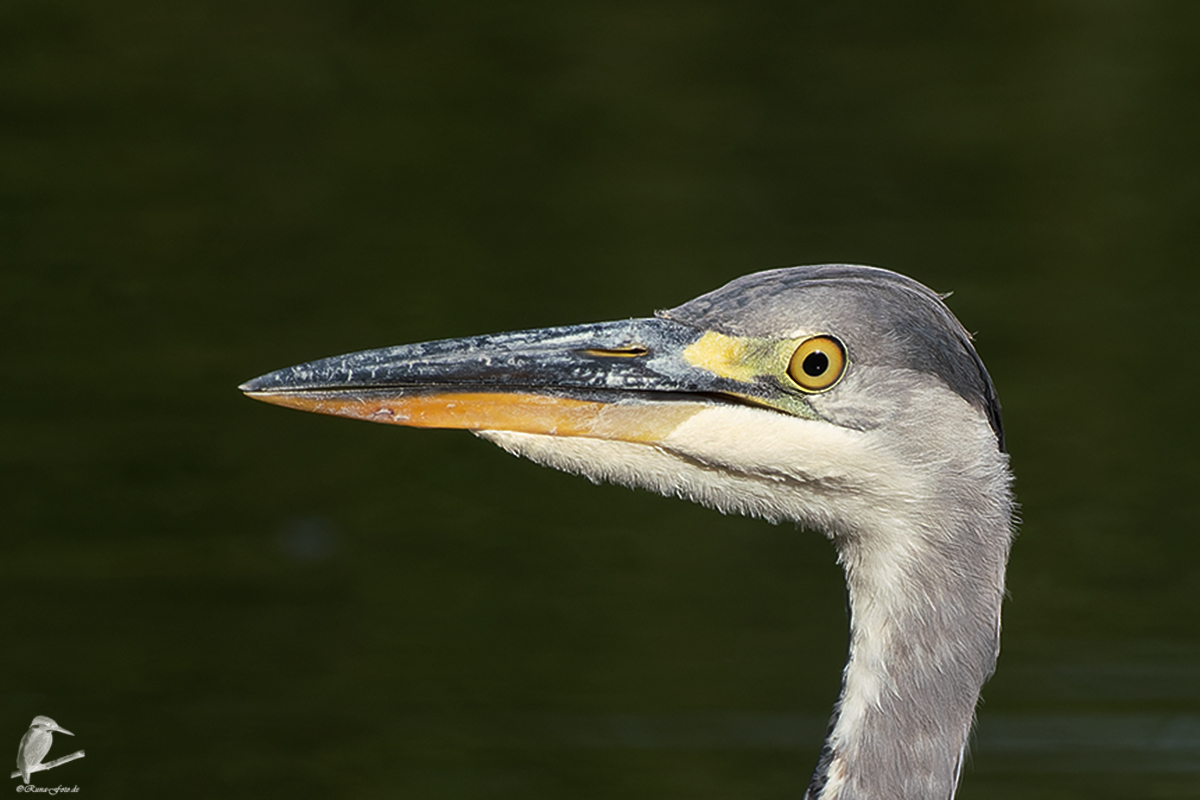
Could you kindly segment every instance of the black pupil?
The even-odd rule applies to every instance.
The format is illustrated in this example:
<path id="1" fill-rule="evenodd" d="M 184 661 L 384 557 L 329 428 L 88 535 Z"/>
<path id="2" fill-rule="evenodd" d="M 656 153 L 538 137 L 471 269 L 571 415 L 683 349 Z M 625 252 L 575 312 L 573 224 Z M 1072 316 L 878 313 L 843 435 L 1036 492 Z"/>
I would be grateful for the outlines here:
<path id="1" fill-rule="evenodd" d="M 824 352 L 818 351 L 814 351 L 805 357 L 802 363 L 802 367 L 806 375 L 814 377 L 818 377 L 824 374 L 829 367 L 829 358 Z"/>

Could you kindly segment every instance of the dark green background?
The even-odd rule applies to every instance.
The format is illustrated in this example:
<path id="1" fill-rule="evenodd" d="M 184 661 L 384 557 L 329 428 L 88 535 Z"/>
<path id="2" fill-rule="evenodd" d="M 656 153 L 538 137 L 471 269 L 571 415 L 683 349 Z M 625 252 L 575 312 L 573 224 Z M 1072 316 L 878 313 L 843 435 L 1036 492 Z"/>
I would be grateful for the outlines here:
<path id="1" fill-rule="evenodd" d="M 414 431 L 297 414 L 243 400 L 235 385 L 269 369 L 349 350 L 496 330 L 647 315 L 759 268 L 834 260 L 890 266 L 941 290 L 976 339 L 1003 398 L 1023 522 L 1012 560 L 1003 657 L 987 692 L 961 798 L 1192 797 L 1200 794 L 1200 609 L 1195 401 L 1200 190 L 1200 3 L 1178 0 L 957 3 L 814 2 L 442 3 L 5 0 L 0 6 L 0 548 L 4 622 L 0 661 L 0 741 L 15 746 L 34 714 L 49 714 L 77 735 L 57 738 L 52 756 L 85 747 L 88 757 L 34 779 L 94 797 L 798 798 L 814 763 L 846 646 L 841 576 L 825 538 L 539 469 L 461 433 Z"/>

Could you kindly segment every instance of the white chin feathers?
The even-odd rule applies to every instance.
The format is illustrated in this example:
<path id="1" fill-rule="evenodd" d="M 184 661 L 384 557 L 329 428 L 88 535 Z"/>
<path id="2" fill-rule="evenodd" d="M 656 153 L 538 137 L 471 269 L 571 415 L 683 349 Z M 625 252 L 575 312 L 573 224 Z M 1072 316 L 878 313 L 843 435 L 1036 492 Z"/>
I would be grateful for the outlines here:
<path id="1" fill-rule="evenodd" d="M 763 518 L 775 522 L 789 519 L 832 533 L 837 527 L 830 500 L 856 482 L 845 468 L 847 449 L 862 451 L 859 433 L 822 422 L 804 420 L 751 408 L 718 406 L 691 417 L 656 444 L 499 431 L 481 431 L 476 434 L 512 453 L 546 466 L 587 477 L 596 482 L 609 482 L 683 498 L 723 512 Z"/>

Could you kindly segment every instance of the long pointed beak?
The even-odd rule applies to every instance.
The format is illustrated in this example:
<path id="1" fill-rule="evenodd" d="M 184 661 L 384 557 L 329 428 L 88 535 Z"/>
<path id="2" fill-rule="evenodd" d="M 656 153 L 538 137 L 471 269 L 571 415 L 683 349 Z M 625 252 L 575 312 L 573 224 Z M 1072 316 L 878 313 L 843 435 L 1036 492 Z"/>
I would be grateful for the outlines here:
<path id="1" fill-rule="evenodd" d="M 697 364 L 693 348 L 706 332 L 669 319 L 647 318 L 616 322 L 532 330 L 384 348 L 328 358 L 272 372 L 243 384 L 240 389 L 254 399 L 307 411 L 408 426 L 513 431 L 646 442 L 659 441 L 685 419 L 718 402 L 753 402 L 747 382 L 729 378 Z"/>
<path id="2" fill-rule="evenodd" d="M 56 724 L 49 726 L 50 730 L 68 735 L 75 735 L 67 730 L 61 727 Z"/>

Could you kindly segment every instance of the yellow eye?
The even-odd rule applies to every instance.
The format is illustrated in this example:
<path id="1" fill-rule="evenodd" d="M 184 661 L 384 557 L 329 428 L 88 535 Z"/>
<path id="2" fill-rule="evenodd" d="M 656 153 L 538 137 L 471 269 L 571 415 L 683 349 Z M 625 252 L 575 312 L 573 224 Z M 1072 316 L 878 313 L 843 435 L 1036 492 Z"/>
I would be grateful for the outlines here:
<path id="1" fill-rule="evenodd" d="M 801 343 L 792 356 L 787 371 L 789 376 L 801 389 L 811 392 L 820 392 L 832 388 L 843 375 L 846 365 L 846 356 L 844 347 L 835 337 L 822 335 L 810 338 Z"/>

